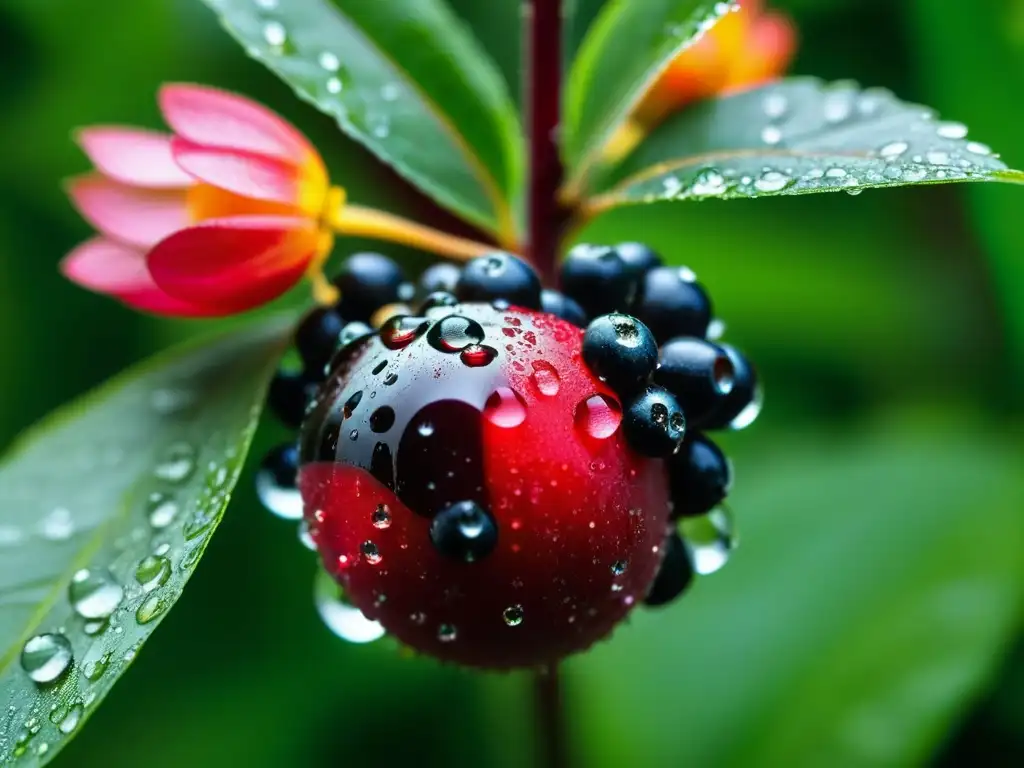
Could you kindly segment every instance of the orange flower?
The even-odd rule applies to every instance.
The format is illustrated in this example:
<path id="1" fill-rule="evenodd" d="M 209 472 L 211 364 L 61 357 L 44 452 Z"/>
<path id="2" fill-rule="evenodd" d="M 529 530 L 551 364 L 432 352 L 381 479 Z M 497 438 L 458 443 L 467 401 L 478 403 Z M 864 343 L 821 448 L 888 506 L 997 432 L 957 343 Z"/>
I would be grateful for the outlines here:
<path id="1" fill-rule="evenodd" d="M 160 108 L 173 136 L 124 127 L 92 127 L 79 132 L 78 139 L 97 171 L 69 182 L 68 192 L 76 206 L 101 235 L 77 247 L 60 265 L 66 276 L 83 287 L 112 296 L 137 309 L 163 315 L 196 317 L 234 314 L 265 304 L 287 291 L 305 275 L 312 280 L 315 299 L 324 304 L 337 300 L 337 292 L 322 273 L 336 233 L 393 240 L 458 258 L 479 255 L 493 246 L 458 239 L 385 213 L 346 204 L 344 189 L 331 186 L 320 154 L 296 128 L 263 106 L 237 95 L 195 85 L 167 85 L 159 93 Z"/>

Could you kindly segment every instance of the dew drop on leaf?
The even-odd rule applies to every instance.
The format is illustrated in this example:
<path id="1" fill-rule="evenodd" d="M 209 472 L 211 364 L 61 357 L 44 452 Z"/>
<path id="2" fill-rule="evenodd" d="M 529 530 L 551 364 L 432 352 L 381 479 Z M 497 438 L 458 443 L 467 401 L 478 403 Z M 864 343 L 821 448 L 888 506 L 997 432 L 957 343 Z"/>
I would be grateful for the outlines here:
<path id="1" fill-rule="evenodd" d="M 45 685 L 54 682 L 64 674 L 71 664 L 73 657 L 71 645 L 67 637 L 59 633 L 44 633 L 33 637 L 26 641 L 21 654 L 21 665 L 23 669 L 34 682 Z"/>
<path id="2" fill-rule="evenodd" d="M 74 574 L 68 588 L 68 598 L 76 613 L 86 619 L 97 620 L 109 618 L 119 605 L 124 595 L 123 587 L 118 583 L 110 572 L 104 569 L 81 569 Z"/>

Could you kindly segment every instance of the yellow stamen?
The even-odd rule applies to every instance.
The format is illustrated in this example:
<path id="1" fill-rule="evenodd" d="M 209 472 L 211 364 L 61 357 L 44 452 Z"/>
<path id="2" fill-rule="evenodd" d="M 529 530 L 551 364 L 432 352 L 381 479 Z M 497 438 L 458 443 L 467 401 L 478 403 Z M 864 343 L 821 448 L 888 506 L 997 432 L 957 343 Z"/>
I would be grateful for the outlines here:
<path id="1" fill-rule="evenodd" d="M 331 232 L 323 231 L 320 235 L 320 241 L 315 255 L 306 271 L 306 278 L 311 281 L 313 297 L 316 302 L 323 306 L 331 306 L 337 303 L 340 297 L 340 291 L 326 279 L 324 267 L 333 248 L 334 238 Z"/>

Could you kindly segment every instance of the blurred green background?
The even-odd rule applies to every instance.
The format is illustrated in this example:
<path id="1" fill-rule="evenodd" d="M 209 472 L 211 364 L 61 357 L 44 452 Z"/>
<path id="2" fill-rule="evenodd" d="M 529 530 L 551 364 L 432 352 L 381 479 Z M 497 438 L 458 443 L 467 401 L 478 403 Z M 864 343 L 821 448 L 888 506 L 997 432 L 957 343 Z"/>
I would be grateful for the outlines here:
<path id="1" fill-rule="evenodd" d="M 578 766 L 936 766 L 1024 765 L 1024 650 L 1020 611 L 1024 573 L 1024 273 L 1023 192 L 994 186 L 929 188 L 743 202 L 660 205 L 613 213 L 584 234 L 595 241 L 645 239 L 674 262 L 691 265 L 710 288 L 731 341 L 749 351 L 767 383 L 767 408 L 755 429 L 723 439 L 739 476 L 732 500 L 743 542 L 724 571 L 701 580 L 688 598 L 664 611 L 640 613 L 609 642 L 567 665 L 569 729 Z M 57 765 L 150 766 L 524 765 L 534 755 L 528 676 L 477 675 L 401 654 L 388 640 L 369 646 L 346 645 L 323 628 L 312 605 L 313 560 L 288 525 L 263 512 L 245 482 L 185 597 Z M 59 180 L 87 169 L 68 133 L 76 126 L 103 121 L 159 126 L 153 92 L 163 80 L 194 80 L 239 90 L 270 104 L 308 131 L 353 199 L 437 219 L 432 209 L 237 48 L 199 0 L 0 0 L 0 383 L 0 444 L 61 403 L 156 350 L 209 326 L 143 318 L 64 282 L 54 267 L 61 256 L 90 233 L 62 195 Z M 777 0 L 796 19 L 802 40 L 794 72 L 882 85 L 969 124 L 972 137 L 993 145 L 1013 167 L 1024 167 L 1024 1 L 979 0 L 969 11 L 949 0 Z M 456 5 L 508 73 L 516 71 L 514 0 L 457 0 Z M 282 436 L 268 424 L 259 435 L 255 455 Z M 339 254 L 364 244 L 341 243 Z"/>

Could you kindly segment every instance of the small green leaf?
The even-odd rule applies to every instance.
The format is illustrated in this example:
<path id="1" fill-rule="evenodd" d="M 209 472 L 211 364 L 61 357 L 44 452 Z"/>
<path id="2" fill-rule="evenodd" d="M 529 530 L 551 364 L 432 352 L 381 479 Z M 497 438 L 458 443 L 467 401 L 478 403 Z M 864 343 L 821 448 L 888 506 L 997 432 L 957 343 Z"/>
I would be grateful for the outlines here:
<path id="1" fill-rule="evenodd" d="M 654 80 L 680 52 L 691 45 L 735 4 L 730 2 L 709 2 L 705 0 L 608 0 L 584 38 L 566 84 L 563 129 L 563 150 L 571 186 L 578 185 L 580 179 L 588 173 L 605 145 L 625 120 Z"/>
<path id="2" fill-rule="evenodd" d="M 0 703 L 0 764 L 20 758 L 19 766 L 42 765 L 50 760 L 93 712 L 182 591 L 221 518 L 241 468 L 262 406 L 265 387 L 285 340 L 282 324 L 277 322 L 191 346 L 148 362 L 46 419 L 17 444 L 0 467 Z"/>
<path id="3" fill-rule="evenodd" d="M 996 667 L 1018 625 L 1024 547 L 1019 515 L 1024 499 L 1019 456 L 1011 448 L 956 422 L 925 430 L 906 423 L 889 423 L 878 436 L 841 448 L 832 441 L 807 440 L 801 448 L 780 445 L 737 462 L 744 470 L 733 505 L 743 541 L 721 573 L 699 578 L 691 594 L 664 610 L 639 611 L 633 624 L 579 662 L 568 689 L 576 695 L 570 722 L 578 723 L 586 766 L 682 765 L 726 768 L 918 766 Z"/>
<path id="4" fill-rule="evenodd" d="M 203 0 L 220 14 L 224 23 L 253 56 L 265 64 L 307 100 L 336 119 L 344 132 L 357 140 L 440 203 L 505 241 L 512 241 L 517 231 L 524 172 L 523 141 L 519 120 L 499 72 L 475 40 L 441 0 Z"/>
<path id="5" fill-rule="evenodd" d="M 854 194 L 867 188 L 969 181 L 1005 181 L 1024 184 L 1024 174 L 1009 169 L 988 146 L 966 138 L 967 129 L 961 123 L 940 121 L 931 109 L 902 102 L 885 89 L 862 89 L 847 80 L 830 84 L 811 78 L 795 78 L 733 96 L 704 102 L 676 114 L 659 127 L 602 184 L 603 191 L 587 203 L 592 212 L 619 205 L 669 200 L 751 197 L 842 191 Z"/>

